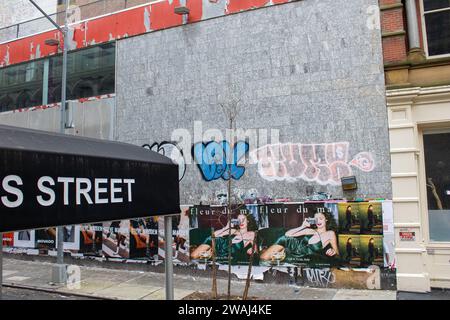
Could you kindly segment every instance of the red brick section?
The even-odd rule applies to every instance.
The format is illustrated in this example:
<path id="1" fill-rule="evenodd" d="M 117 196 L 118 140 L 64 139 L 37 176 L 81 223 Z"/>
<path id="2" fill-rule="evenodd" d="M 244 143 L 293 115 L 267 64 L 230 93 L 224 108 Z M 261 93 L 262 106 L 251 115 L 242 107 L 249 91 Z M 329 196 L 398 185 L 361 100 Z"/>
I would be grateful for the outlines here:
<path id="1" fill-rule="evenodd" d="M 391 7 L 385 7 L 391 5 L 401 4 L 402 0 L 378 0 L 381 8 L 381 25 L 383 37 L 382 41 L 383 47 L 384 63 L 392 63 L 404 61 L 407 59 L 407 45 L 406 34 L 388 35 L 390 34 L 400 32 L 405 32 L 404 7 L 399 7 L 395 6 Z"/>
<path id="2" fill-rule="evenodd" d="M 401 30 L 403 30 L 404 26 L 402 16 L 402 12 L 401 7 L 400 9 L 392 10 L 386 10 L 381 12 L 381 24 L 383 32 L 395 32 Z"/>
<path id="3" fill-rule="evenodd" d="M 405 61 L 407 57 L 407 53 L 405 43 L 405 36 L 393 36 L 389 37 L 383 38 L 383 55 L 385 63 L 391 63 Z"/>

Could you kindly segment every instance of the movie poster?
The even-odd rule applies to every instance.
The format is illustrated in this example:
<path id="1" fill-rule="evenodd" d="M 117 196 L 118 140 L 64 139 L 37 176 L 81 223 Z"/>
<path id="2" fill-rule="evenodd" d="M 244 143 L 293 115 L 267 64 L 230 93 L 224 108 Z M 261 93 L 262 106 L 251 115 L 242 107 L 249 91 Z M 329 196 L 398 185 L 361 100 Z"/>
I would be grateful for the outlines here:
<path id="1" fill-rule="evenodd" d="M 260 251 L 260 264 L 268 266 L 301 266 L 324 267 L 333 266 L 340 263 L 339 254 L 339 248 L 337 238 L 337 213 L 336 206 L 326 207 L 324 202 L 312 202 L 308 203 L 300 203 L 266 204 L 260 209 L 268 212 L 269 227 L 265 229 L 260 229 L 258 233 L 258 240 Z"/>
<path id="2" fill-rule="evenodd" d="M 383 234 L 383 221 L 382 202 L 363 202 L 359 204 L 359 213 L 361 229 L 360 234 L 375 234 L 379 235 Z"/>
<path id="3" fill-rule="evenodd" d="M 344 265 L 349 267 L 358 268 L 361 266 L 361 258 L 360 239 L 360 235 L 350 234 L 339 234 L 338 238 L 339 240 L 339 247 L 340 255 Z"/>
<path id="4" fill-rule="evenodd" d="M 181 212 L 179 216 L 173 216 L 172 219 L 173 252 L 173 259 L 174 263 L 179 263 L 186 264 L 190 262 L 189 255 L 189 228 L 190 222 L 189 218 L 190 212 L 192 207 L 188 206 L 181 206 Z M 159 219 L 159 255 L 163 260 L 165 257 L 165 237 L 164 218 L 162 215 Z"/>
<path id="5" fill-rule="evenodd" d="M 36 248 L 43 251 L 47 250 L 47 251 L 56 249 L 56 238 L 57 228 L 55 227 L 50 227 L 52 228 L 39 229 L 35 231 L 36 235 Z"/>
<path id="6" fill-rule="evenodd" d="M 267 221 L 264 225 L 264 227 L 259 229 L 258 234 L 258 241 L 260 257 L 260 264 L 270 266 L 279 266 L 292 263 L 290 254 L 278 243 L 283 240 L 287 231 L 299 226 L 303 223 L 305 217 L 303 204 L 270 203 L 259 206 L 260 216 L 264 216 Z"/>
<path id="7" fill-rule="evenodd" d="M 347 202 L 338 204 L 339 220 L 338 218 L 339 226 L 339 233 L 346 234 L 361 234 L 361 225 L 359 209 L 359 203 L 355 202 Z"/>
<path id="8" fill-rule="evenodd" d="M 26 230 L 22 231 L 14 232 L 14 247 L 21 248 L 27 248 L 34 249 L 36 246 L 36 231 L 34 230 Z"/>
<path id="9" fill-rule="evenodd" d="M 10 233 L 3 233 L 2 242 L 3 246 L 6 247 L 13 247 L 14 245 L 14 233 L 12 232 L 8 232 Z"/>
<path id="10" fill-rule="evenodd" d="M 76 225 L 72 225 L 70 226 L 63 226 L 63 246 L 64 250 L 73 251 L 78 251 L 80 247 L 80 226 Z M 56 229 L 56 240 L 58 236 L 58 229 Z M 57 243 L 56 246 L 57 248 Z"/>
<path id="11" fill-rule="evenodd" d="M 223 206 L 195 206 L 191 208 L 190 213 L 191 217 L 189 239 L 190 237 L 190 253 L 191 261 L 205 264 L 211 262 L 213 242 L 217 264 L 228 264 L 228 256 L 229 248 L 231 251 L 231 265 L 248 265 L 253 253 L 253 264 L 258 265 L 258 258 L 256 252 L 257 247 L 255 242 L 256 232 L 258 230 L 257 219 L 244 205 L 233 208 L 231 215 L 231 223 L 228 223 L 227 207 Z"/>
<path id="12" fill-rule="evenodd" d="M 134 219 L 130 220 L 130 243 L 129 258 L 135 259 L 158 260 L 158 219 L 155 215 L 154 217 L 142 218 Z"/>
<path id="13" fill-rule="evenodd" d="M 377 265 L 383 267 L 384 263 L 383 250 L 383 237 L 380 235 L 360 235 L 360 247 L 361 263 L 361 267 L 368 267 L 372 265 Z"/>
<path id="14" fill-rule="evenodd" d="M 96 224 L 84 225 L 80 226 L 80 246 L 79 253 L 89 256 L 102 256 L 102 243 L 103 223 L 98 223 Z"/>
<path id="15" fill-rule="evenodd" d="M 103 255 L 108 258 L 117 258 L 128 259 L 130 252 L 130 220 L 118 220 L 120 221 L 105 222 L 103 224 L 102 247 Z"/>

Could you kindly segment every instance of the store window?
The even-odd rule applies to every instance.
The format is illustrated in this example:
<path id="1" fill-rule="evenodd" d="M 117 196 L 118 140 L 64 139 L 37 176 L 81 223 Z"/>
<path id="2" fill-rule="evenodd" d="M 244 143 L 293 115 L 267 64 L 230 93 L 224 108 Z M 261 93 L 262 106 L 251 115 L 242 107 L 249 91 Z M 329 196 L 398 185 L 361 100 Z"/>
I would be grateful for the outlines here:
<path id="1" fill-rule="evenodd" d="M 42 104 L 42 88 L 43 66 L 43 60 L 0 69 L 0 112 L 8 111 L 20 108 L 29 107 Z"/>
<path id="2" fill-rule="evenodd" d="M 425 29 L 425 34 L 427 43 L 428 53 L 429 56 L 436 56 L 450 54 L 450 0 L 423 0 Z"/>
<path id="3" fill-rule="evenodd" d="M 70 100 L 95 96 L 106 94 L 114 92 L 115 80 L 115 48 L 114 43 L 110 43 L 70 53 L 68 56 L 67 71 L 67 99 Z M 62 60 L 61 56 L 50 58 L 50 65 L 48 87 L 48 103 L 60 102 L 61 98 Z"/>
<path id="4" fill-rule="evenodd" d="M 0 68 L 0 112 L 10 111 L 16 109 L 37 106 L 47 103 L 61 102 L 62 55 L 49 58 L 4 68 Z M 108 43 L 68 53 L 67 78 L 67 99 L 71 100 L 113 93 L 115 89 L 115 43 Z M 48 69 L 48 79 L 43 78 L 47 67 Z M 46 91 L 48 96 L 43 96 Z"/>
<path id="5" fill-rule="evenodd" d="M 443 241 L 450 242 L 450 130 L 447 132 L 424 134 L 424 146 L 428 207 L 428 211 L 430 234 L 430 240 L 439 242 Z"/>

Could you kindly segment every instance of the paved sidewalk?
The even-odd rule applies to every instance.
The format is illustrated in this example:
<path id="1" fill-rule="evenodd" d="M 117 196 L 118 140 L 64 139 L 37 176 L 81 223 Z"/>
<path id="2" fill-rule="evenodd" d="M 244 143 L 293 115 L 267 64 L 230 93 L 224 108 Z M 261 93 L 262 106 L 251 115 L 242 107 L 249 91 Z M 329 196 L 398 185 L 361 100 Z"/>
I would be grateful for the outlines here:
<path id="1" fill-rule="evenodd" d="M 94 298 L 129 300 L 165 300 L 164 274 L 152 272 L 147 272 L 132 270 L 119 270 L 96 267 L 79 266 L 81 271 L 81 283 L 79 289 L 70 289 L 65 286 L 56 286 L 51 284 L 51 276 L 52 264 L 47 262 L 27 261 L 10 258 L 4 258 L 3 277 L 5 285 L 15 285 L 32 289 L 38 289 L 61 294 L 76 294 Z M 249 295 L 263 299 L 324 300 L 396 300 L 396 291 L 335 289 L 322 289 L 275 284 L 258 283 L 252 282 Z M 210 292 L 211 284 L 211 279 L 203 277 L 196 277 L 174 274 L 175 299 L 182 299 L 195 292 Z M 232 295 L 242 295 L 245 281 L 232 281 Z M 218 285 L 220 293 L 224 293 L 227 286 L 227 279 L 218 279 Z"/>

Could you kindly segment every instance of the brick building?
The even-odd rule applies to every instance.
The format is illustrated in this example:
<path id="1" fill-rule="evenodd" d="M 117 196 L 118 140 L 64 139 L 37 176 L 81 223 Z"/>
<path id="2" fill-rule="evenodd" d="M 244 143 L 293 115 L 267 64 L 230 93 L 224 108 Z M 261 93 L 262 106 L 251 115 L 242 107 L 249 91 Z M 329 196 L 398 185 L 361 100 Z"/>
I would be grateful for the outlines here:
<path id="1" fill-rule="evenodd" d="M 387 93 L 387 104 L 389 119 L 390 145 L 392 168 L 392 178 L 396 241 L 398 287 L 406 290 L 427 291 L 432 287 L 450 287 L 450 270 L 449 266 L 450 248 L 449 180 L 448 169 L 450 153 L 448 147 L 450 116 L 450 3 L 446 1 L 408 0 L 380 0 L 381 7 L 382 35 Z M 413 239 L 406 235 L 414 235 Z"/>

